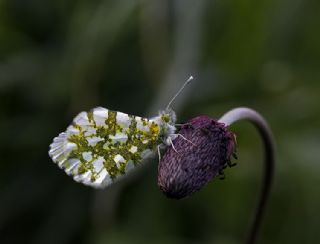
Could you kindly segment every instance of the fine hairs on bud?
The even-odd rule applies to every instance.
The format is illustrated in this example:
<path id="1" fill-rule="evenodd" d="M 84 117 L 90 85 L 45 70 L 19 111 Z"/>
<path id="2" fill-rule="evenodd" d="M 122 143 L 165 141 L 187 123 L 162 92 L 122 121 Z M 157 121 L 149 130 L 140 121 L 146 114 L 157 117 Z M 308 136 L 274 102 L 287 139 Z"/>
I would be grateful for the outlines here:
<path id="1" fill-rule="evenodd" d="M 158 170 L 158 184 L 162 192 L 168 197 L 178 199 L 186 197 L 199 190 L 216 176 L 222 173 L 223 169 L 227 166 L 231 166 L 231 156 L 234 155 L 236 146 L 235 135 L 226 128 L 224 124 L 218 122 L 206 116 L 199 116 L 192 119 L 182 126 L 179 132 L 179 136 L 174 140 L 174 148 L 169 146 L 160 162 Z"/>
<path id="2" fill-rule="evenodd" d="M 187 85 L 194 79 L 193 76 L 190 76 L 187 80 L 179 90 L 173 97 L 168 104 L 166 108 L 168 110 L 170 107 L 172 103 L 176 98 L 182 91 L 186 86 Z"/>

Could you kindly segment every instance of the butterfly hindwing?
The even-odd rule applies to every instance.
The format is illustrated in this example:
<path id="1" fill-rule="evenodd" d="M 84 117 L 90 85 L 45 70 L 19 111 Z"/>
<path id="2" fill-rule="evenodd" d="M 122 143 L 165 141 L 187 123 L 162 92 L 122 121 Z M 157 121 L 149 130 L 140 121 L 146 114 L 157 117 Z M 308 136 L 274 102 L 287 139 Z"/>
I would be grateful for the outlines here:
<path id="1" fill-rule="evenodd" d="M 155 121 L 99 107 L 87 112 L 82 112 L 75 117 L 72 124 L 65 131 L 55 138 L 50 146 L 49 154 L 55 163 L 69 175 L 73 176 L 74 180 L 95 187 L 103 187 L 110 184 L 121 175 L 123 175 L 132 169 L 151 154 L 159 143 L 160 126 Z"/>

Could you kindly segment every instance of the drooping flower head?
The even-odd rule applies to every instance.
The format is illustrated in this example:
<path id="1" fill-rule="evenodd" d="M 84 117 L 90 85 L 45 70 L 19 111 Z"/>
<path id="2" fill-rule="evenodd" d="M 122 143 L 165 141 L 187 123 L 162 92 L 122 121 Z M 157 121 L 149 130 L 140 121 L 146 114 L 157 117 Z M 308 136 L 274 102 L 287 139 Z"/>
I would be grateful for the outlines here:
<path id="1" fill-rule="evenodd" d="M 221 174 L 223 169 L 228 165 L 231 166 L 231 156 L 235 154 L 236 144 L 235 135 L 227 129 L 224 124 L 216 121 L 207 116 L 199 116 L 192 119 L 181 127 L 177 137 L 173 142 L 173 146 L 168 147 L 159 164 L 158 183 L 160 188 L 167 197 L 180 199 L 187 196 L 199 190 L 217 175 Z"/>

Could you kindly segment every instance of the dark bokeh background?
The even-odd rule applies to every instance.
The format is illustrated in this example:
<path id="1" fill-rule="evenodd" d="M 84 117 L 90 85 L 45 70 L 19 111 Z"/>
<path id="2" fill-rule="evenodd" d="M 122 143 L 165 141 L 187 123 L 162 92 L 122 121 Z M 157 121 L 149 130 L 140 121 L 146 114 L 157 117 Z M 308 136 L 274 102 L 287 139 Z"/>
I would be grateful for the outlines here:
<path id="1" fill-rule="evenodd" d="M 51 139 L 65 129 L 78 112 L 99 106 L 142 116 L 153 115 L 166 104 L 191 73 L 197 78 L 174 103 L 180 123 L 198 114 L 207 114 L 217 118 L 229 109 L 238 106 L 248 106 L 257 110 L 267 118 L 274 132 L 277 143 L 277 163 L 274 189 L 258 243 L 320 243 L 320 194 L 319 190 L 320 104 L 320 2 L 316 0 L 253 0 L 143 1 L 71 0 L 67 1 L 19 0 L 1 0 L 0 5 L 0 207 L 0 243 L 95 243 L 217 243 L 226 244 L 241 243 L 251 221 L 258 193 L 262 166 L 262 153 L 260 139 L 251 125 L 241 122 L 232 127 L 238 138 L 238 166 L 227 170 L 225 181 L 215 180 L 197 194 L 180 201 L 167 200 L 157 188 L 157 157 L 136 175 L 106 190 L 98 191 L 76 183 L 53 164 L 47 154 Z"/>

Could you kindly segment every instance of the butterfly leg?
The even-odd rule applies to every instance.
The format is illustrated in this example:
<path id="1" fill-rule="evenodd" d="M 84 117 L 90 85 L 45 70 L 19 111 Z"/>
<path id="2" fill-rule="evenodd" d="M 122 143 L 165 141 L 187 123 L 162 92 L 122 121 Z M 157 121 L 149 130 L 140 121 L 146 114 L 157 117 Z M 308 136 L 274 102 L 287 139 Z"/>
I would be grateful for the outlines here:
<path id="1" fill-rule="evenodd" d="M 181 126 L 179 127 L 187 125 L 189 126 L 193 126 L 192 125 L 191 123 L 184 123 L 182 124 L 175 124 L 175 126 Z"/>
<path id="2" fill-rule="evenodd" d="M 181 134 L 177 133 L 179 134 L 174 134 L 181 137 L 185 140 L 192 144 L 194 146 L 196 146 L 193 142 L 189 140 Z"/>
<path id="3" fill-rule="evenodd" d="M 168 139 L 170 144 L 175 152 L 178 153 L 178 152 L 174 146 L 172 140 L 170 136 Z"/>
<path id="4" fill-rule="evenodd" d="M 161 154 L 160 149 L 160 145 L 158 145 L 157 148 L 159 159 L 159 163 L 161 160 Z"/>

